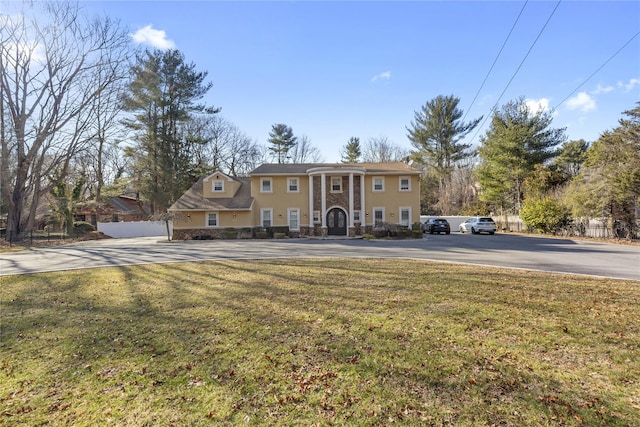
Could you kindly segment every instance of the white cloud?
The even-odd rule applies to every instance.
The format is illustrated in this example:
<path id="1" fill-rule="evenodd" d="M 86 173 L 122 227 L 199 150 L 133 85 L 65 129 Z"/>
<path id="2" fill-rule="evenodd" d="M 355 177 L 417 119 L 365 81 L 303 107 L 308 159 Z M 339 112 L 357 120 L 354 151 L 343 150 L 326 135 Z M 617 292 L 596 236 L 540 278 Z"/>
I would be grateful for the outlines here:
<path id="1" fill-rule="evenodd" d="M 175 43 L 171 40 L 167 38 L 165 30 L 159 30 L 152 28 L 152 25 L 148 25 L 136 31 L 136 32 L 130 35 L 135 42 L 139 44 L 146 44 L 159 49 L 170 49 L 175 47 Z"/>
<path id="2" fill-rule="evenodd" d="M 624 87 L 627 92 L 631 91 L 636 85 L 640 85 L 640 79 L 636 78 L 632 78 L 627 84 L 624 84 Z"/>
<path id="3" fill-rule="evenodd" d="M 391 73 L 390 71 L 386 71 L 374 76 L 371 80 L 371 82 L 374 82 L 379 79 L 389 80 L 391 77 Z"/>
<path id="4" fill-rule="evenodd" d="M 542 98 L 538 100 L 532 99 L 526 99 L 525 104 L 529 110 L 532 114 L 536 114 L 539 112 L 549 111 L 549 99 L 545 98 Z"/>
<path id="5" fill-rule="evenodd" d="M 585 92 L 580 92 L 575 96 L 571 98 L 567 101 L 567 107 L 572 110 L 578 110 L 585 113 L 596 109 L 596 104 L 595 99 Z"/>
<path id="6" fill-rule="evenodd" d="M 611 92 L 615 90 L 615 87 L 610 85 L 608 86 L 603 86 L 600 84 L 598 84 L 595 90 L 591 91 L 590 93 L 594 95 L 596 95 L 602 93 L 607 93 Z"/>

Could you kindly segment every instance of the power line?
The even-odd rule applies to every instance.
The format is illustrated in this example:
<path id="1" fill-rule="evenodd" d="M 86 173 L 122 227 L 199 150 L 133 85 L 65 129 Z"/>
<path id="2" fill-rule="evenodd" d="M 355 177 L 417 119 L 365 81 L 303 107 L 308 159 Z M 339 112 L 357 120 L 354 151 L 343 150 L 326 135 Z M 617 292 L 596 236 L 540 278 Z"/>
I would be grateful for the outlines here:
<path id="1" fill-rule="evenodd" d="M 464 116 L 463 117 L 462 121 L 463 123 L 468 113 L 471 109 L 484 86 L 487 80 L 503 51 L 520 18 L 529 0 L 526 0 L 516 19 L 511 28 L 500 49 L 484 79 L 480 87 L 476 93 Z"/>
<path id="2" fill-rule="evenodd" d="M 558 0 L 557 4 L 549 16 L 525 55 L 502 92 L 494 105 L 491 109 L 489 115 L 486 116 L 481 125 L 472 137 L 471 141 L 473 141 L 488 119 L 491 114 L 496 110 L 496 108 L 502 97 L 506 92 L 510 85 L 513 81 L 529 55 L 538 41 L 553 16 L 557 10 L 562 0 Z"/>
<path id="3" fill-rule="evenodd" d="M 599 67 L 588 77 L 584 80 L 566 97 L 553 108 L 554 110 L 556 109 L 565 102 L 587 82 L 604 67 L 640 34 L 640 32 L 637 32 L 621 47 L 612 55 Z"/>

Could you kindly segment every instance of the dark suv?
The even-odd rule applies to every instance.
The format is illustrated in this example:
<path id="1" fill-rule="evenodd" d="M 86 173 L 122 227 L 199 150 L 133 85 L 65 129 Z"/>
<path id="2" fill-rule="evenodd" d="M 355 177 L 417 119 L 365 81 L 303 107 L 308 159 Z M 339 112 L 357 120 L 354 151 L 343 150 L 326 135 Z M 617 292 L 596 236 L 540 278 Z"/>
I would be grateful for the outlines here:
<path id="1" fill-rule="evenodd" d="M 431 234 L 445 232 L 443 233 L 450 234 L 450 225 L 446 219 L 442 218 L 430 218 L 424 223 L 423 228 L 424 232 L 427 232 Z"/>

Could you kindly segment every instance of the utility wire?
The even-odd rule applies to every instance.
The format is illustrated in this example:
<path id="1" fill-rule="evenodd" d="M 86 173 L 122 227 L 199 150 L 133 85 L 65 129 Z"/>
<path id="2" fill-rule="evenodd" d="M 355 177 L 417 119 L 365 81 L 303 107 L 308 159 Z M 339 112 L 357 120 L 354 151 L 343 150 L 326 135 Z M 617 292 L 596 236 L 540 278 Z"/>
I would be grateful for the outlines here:
<path id="1" fill-rule="evenodd" d="M 574 94 L 596 74 L 603 68 L 628 45 L 640 34 L 640 32 L 637 32 L 621 47 L 612 55 L 598 68 L 588 77 L 584 80 L 566 97 L 553 108 L 554 110 L 556 109 L 570 98 Z"/>
<path id="2" fill-rule="evenodd" d="M 562 0 L 558 0 L 558 2 L 541 29 L 524 57 L 515 71 L 494 105 L 490 110 L 490 114 L 486 116 L 481 125 L 470 140 L 473 141 L 486 122 L 490 116 L 495 110 L 502 97 L 506 92 L 510 85 L 513 81 L 529 55 L 538 41 L 553 16 L 557 10 Z"/>
<path id="3" fill-rule="evenodd" d="M 471 103 L 465 113 L 463 117 L 462 122 L 463 122 L 477 99 L 487 80 L 503 51 L 520 18 L 529 0 L 526 0 L 519 13 L 500 49 L 484 79 L 480 87 L 476 93 Z"/>

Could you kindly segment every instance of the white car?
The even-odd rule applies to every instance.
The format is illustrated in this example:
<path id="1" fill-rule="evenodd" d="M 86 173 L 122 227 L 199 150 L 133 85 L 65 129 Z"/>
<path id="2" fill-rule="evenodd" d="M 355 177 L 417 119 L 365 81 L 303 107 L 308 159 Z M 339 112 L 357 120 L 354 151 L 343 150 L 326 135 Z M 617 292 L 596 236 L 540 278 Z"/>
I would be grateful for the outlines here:
<path id="1" fill-rule="evenodd" d="M 461 233 L 470 232 L 473 234 L 484 232 L 488 233 L 492 235 L 496 232 L 496 225 L 493 219 L 489 217 L 473 217 L 468 219 L 459 226 L 459 230 Z"/>

